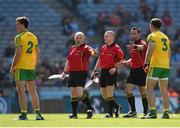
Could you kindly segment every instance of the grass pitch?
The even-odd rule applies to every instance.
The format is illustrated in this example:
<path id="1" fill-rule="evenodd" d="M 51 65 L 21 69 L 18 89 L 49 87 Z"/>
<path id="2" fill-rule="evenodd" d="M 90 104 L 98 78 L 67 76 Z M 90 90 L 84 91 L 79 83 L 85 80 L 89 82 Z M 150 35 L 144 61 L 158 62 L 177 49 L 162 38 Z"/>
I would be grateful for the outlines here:
<path id="1" fill-rule="evenodd" d="M 68 114 L 43 114 L 43 115 L 45 119 L 44 121 L 36 121 L 35 118 L 35 114 L 28 114 L 28 120 L 26 121 L 21 121 L 15 120 L 18 116 L 18 114 L 0 114 L 0 126 L 1 128 L 10 127 L 54 127 L 180 127 L 180 114 L 171 114 L 170 117 L 172 119 L 160 119 L 161 115 L 160 116 L 159 114 L 157 119 L 148 119 L 132 118 L 128 119 L 122 118 L 122 114 L 123 115 L 122 113 L 119 118 L 115 118 L 107 119 L 104 118 L 104 114 L 95 114 L 92 119 L 85 119 L 86 115 L 84 114 L 80 114 L 78 115 L 78 119 L 68 119 Z"/>

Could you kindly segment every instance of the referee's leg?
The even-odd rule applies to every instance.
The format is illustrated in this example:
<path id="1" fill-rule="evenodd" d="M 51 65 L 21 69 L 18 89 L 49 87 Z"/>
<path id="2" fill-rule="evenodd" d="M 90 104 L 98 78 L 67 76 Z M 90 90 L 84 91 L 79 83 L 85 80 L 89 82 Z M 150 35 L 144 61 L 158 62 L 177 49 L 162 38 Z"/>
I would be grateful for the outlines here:
<path id="1" fill-rule="evenodd" d="M 79 100 L 78 95 L 76 91 L 76 87 L 70 87 L 71 95 L 71 102 L 72 110 L 72 114 L 69 115 L 70 120 L 71 119 L 75 119 L 78 118 L 77 115 L 78 101 Z"/>
<path id="2" fill-rule="evenodd" d="M 113 111 L 115 107 L 115 116 L 116 118 L 119 117 L 119 110 L 121 106 L 116 103 L 114 96 L 114 85 L 107 85 L 106 88 L 107 98 L 109 109 L 109 114 L 112 115 L 113 115 Z"/>
<path id="3" fill-rule="evenodd" d="M 145 117 L 146 116 L 148 112 L 148 104 L 147 95 L 145 87 L 145 85 L 141 86 L 139 88 L 142 100 L 143 107 L 143 111 Z"/>
<path id="4" fill-rule="evenodd" d="M 122 117 L 127 118 L 136 117 L 137 115 L 135 104 L 135 98 L 132 92 L 132 90 L 134 86 L 133 84 L 127 83 L 126 85 L 125 92 L 126 90 L 126 94 L 130 108 L 130 111 L 125 115 Z"/>
<path id="5" fill-rule="evenodd" d="M 79 98 L 87 107 L 87 117 L 85 118 L 89 118 L 87 119 L 92 118 L 94 110 L 94 109 L 91 104 L 90 101 L 89 97 L 88 97 L 84 91 L 84 88 L 82 87 L 76 87 L 76 92 L 77 90 Z"/>

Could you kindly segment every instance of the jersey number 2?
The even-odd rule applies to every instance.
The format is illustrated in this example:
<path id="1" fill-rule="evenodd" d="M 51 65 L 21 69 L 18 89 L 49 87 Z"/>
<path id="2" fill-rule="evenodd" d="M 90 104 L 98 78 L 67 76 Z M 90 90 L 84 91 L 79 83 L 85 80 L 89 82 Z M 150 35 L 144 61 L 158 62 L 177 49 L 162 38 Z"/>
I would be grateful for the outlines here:
<path id="1" fill-rule="evenodd" d="M 163 51 L 167 51 L 168 50 L 167 39 L 166 38 L 162 38 L 161 40 L 163 44 L 163 48 L 162 49 Z"/>
<path id="2" fill-rule="evenodd" d="M 33 49 L 32 51 L 33 46 L 33 42 L 31 41 L 29 41 L 28 44 L 29 47 L 28 48 L 26 51 L 26 53 L 31 54 L 32 54 Z"/>

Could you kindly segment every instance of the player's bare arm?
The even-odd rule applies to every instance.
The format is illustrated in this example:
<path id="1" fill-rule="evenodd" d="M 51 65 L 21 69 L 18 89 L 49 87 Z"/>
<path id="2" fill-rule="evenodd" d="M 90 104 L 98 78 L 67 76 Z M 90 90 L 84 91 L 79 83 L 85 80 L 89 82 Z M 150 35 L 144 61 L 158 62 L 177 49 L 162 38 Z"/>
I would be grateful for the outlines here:
<path id="1" fill-rule="evenodd" d="M 40 51 L 38 47 L 35 49 L 36 55 L 36 67 L 39 61 L 39 57 Z"/>
<path id="2" fill-rule="evenodd" d="M 15 55 L 14 55 L 12 64 L 10 69 L 10 73 L 13 74 L 14 70 L 14 68 L 17 64 L 20 59 L 21 54 L 22 50 L 22 48 L 16 48 Z"/>
<path id="3" fill-rule="evenodd" d="M 148 47 L 146 54 L 145 60 L 144 64 L 149 64 L 154 50 L 154 46 L 155 46 L 153 42 L 149 42 Z"/>

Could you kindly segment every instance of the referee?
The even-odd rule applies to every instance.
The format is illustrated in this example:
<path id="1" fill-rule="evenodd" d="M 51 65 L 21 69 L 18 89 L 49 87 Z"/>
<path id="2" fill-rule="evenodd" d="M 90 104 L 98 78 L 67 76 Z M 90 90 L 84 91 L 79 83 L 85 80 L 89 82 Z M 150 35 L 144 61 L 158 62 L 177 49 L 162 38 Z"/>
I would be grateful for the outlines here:
<path id="1" fill-rule="evenodd" d="M 104 35 L 104 39 L 105 43 L 101 48 L 100 54 L 93 72 L 92 71 L 92 76 L 95 76 L 96 72 L 97 74 L 97 69 L 99 68 L 101 69 L 100 82 L 100 88 L 102 96 L 108 103 L 108 112 L 105 116 L 105 118 L 112 118 L 113 116 L 113 111 L 115 108 L 115 116 L 116 118 L 119 117 L 119 111 L 121 108 L 121 106 L 116 103 L 114 99 L 113 92 L 114 94 L 114 87 L 116 83 L 117 77 L 117 70 L 115 66 L 116 63 L 122 60 L 124 56 L 123 52 L 120 47 L 116 44 L 114 43 L 115 33 L 112 31 L 106 31 Z"/>
<path id="2" fill-rule="evenodd" d="M 135 104 L 135 98 L 132 92 L 132 90 L 134 87 L 134 85 L 137 85 L 139 88 L 142 99 L 142 100 L 144 111 L 143 110 L 144 116 L 147 114 L 148 108 L 148 104 L 147 97 L 145 89 L 146 74 L 143 69 L 143 67 L 147 46 L 146 42 L 140 39 L 140 29 L 136 27 L 132 27 L 131 30 L 131 37 L 132 41 L 131 42 L 128 46 L 130 50 L 130 59 L 126 61 L 124 61 L 124 64 L 129 65 L 131 66 L 130 73 L 127 80 L 126 89 L 125 87 L 127 97 L 130 107 L 131 110 L 125 115 L 122 117 L 127 118 L 136 117 L 137 115 Z"/>
<path id="3" fill-rule="evenodd" d="M 69 118 L 74 119 L 78 118 L 77 114 L 78 102 L 79 100 L 86 104 L 87 108 L 87 117 L 85 118 L 92 118 L 94 110 L 95 109 L 91 106 L 90 101 L 86 94 L 84 92 L 84 87 L 88 73 L 88 69 L 89 61 L 90 56 L 94 56 L 96 53 L 91 47 L 84 43 L 85 37 L 84 33 L 80 32 L 76 32 L 74 37 L 75 43 L 71 48 L 67 58 L 66 64 L 64 68 L 64 72 L 62 74 L 64 78 L 66 74 L 69 73 L 69 78 L 68 85 L 70 88 L 71 95 L 72 113 L 73 114 L 69 115 Z"/>

